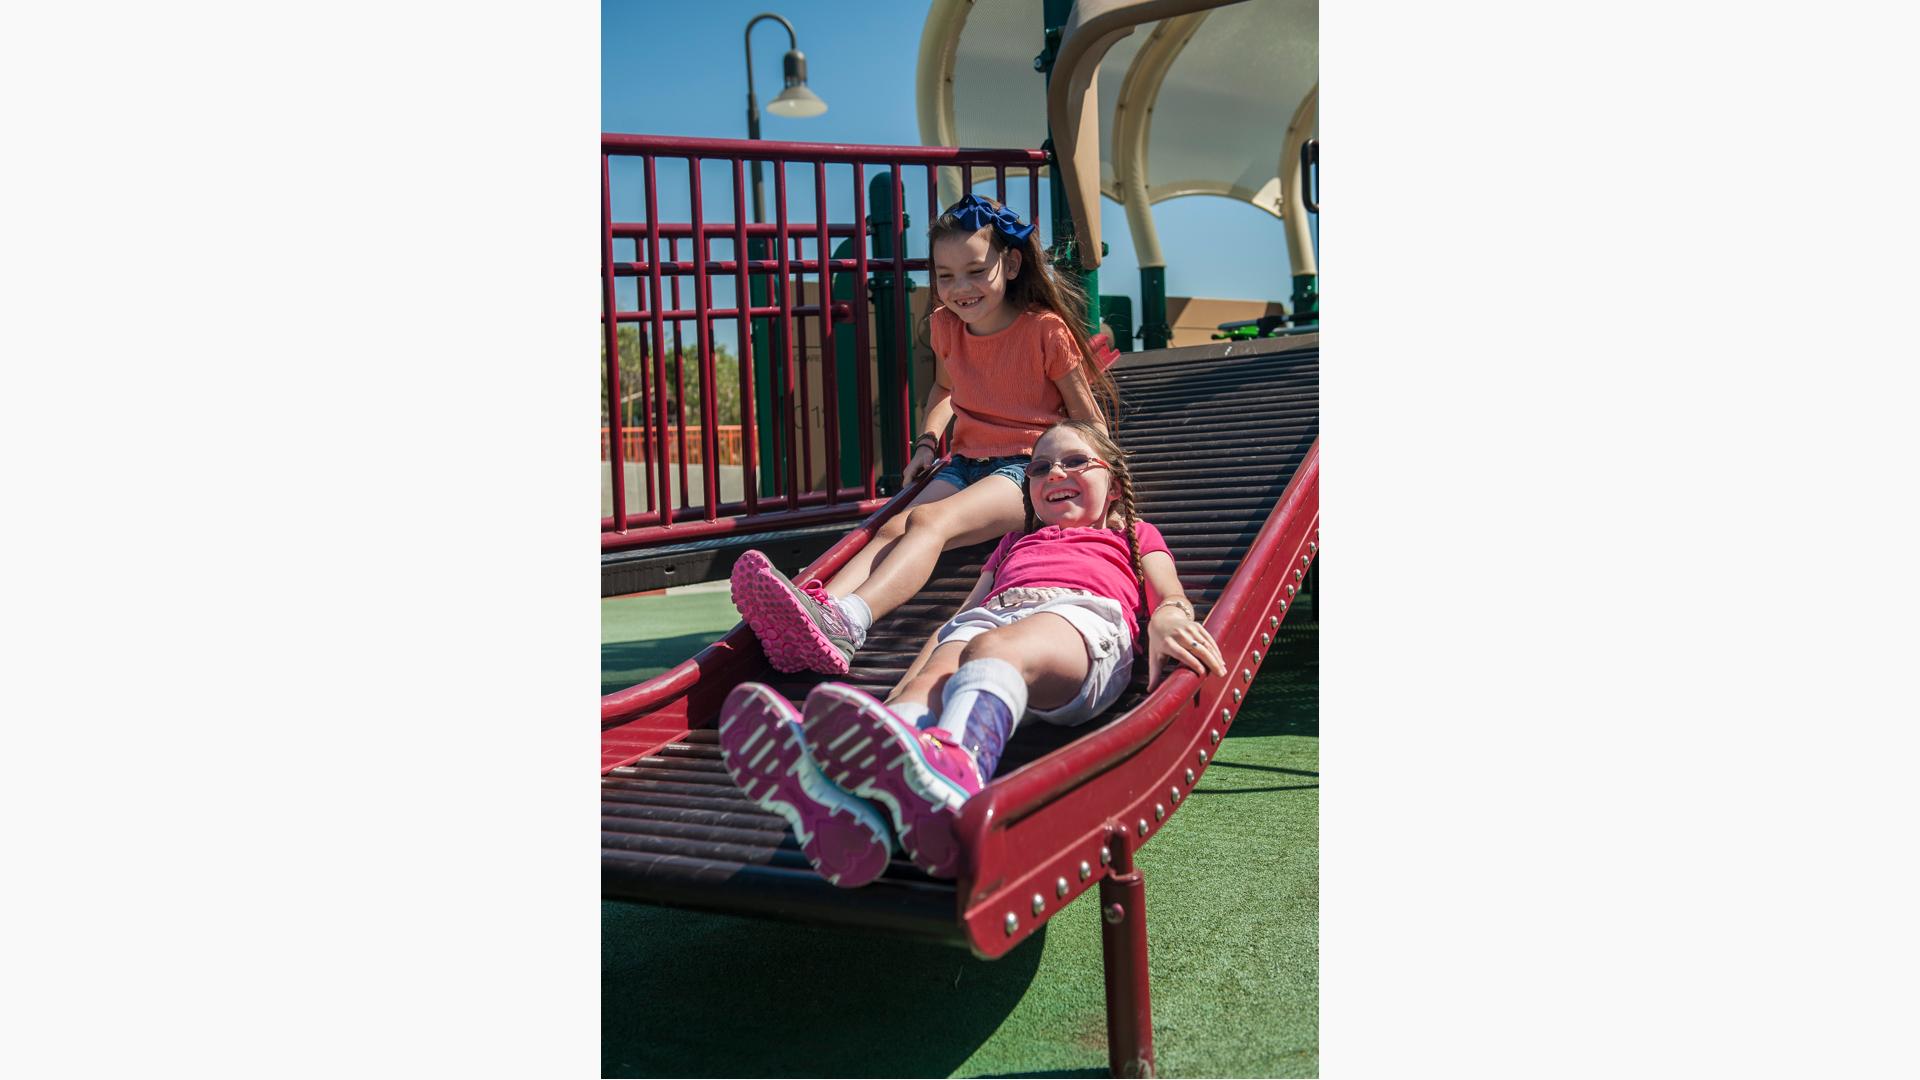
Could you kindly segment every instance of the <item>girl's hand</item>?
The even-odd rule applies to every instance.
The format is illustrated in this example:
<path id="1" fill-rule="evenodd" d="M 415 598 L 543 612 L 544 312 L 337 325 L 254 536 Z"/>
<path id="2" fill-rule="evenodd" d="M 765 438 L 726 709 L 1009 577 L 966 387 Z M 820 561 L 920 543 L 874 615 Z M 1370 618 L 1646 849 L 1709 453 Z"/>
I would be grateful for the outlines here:
<path id="1" fill-rule="evenodd" d="M 1148 629 L 1148 689 L 1158 684 L 1164 663 L 1170 659 L 1204 676 L 1210 668 L 1214 674 L 1225 675 L 1226 667 L 1217 644 L 1203 625 L 1178 606 L 1170 604 L 1157 609 L 1150 618 Z"/>
<path id="2" fill-rule="evenodd" d="M 912 458 L 903 471 L 902 487 L 910 486 L 923 474 L 931 469 L 937 457 L 936 449 L 923 441 L 916 448 Z"/>

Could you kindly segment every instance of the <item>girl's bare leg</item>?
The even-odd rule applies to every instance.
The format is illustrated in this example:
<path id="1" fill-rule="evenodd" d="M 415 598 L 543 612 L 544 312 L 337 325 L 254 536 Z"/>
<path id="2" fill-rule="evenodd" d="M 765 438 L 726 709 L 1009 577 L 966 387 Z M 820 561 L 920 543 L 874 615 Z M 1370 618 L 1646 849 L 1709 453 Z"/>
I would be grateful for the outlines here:
<path id="1" fill-rule="evenodd" d="M 939 627 L 928 635 L 927 641 L 911 663 L 889 696 L 889 703 L 899 697 L 903 691 L 922 671 L 936 647 Z"/>
<path id="2" fill-rule="evenodd" d="M 946 480 L 934 480 L 929 483 L 908 505 L 881 525 L 873 539 L 851 557 L 847 563 L 826 583 L 827 592 L 836 598 L 841 598 L 856 590 L 867 580 L 874 562 L 885 554 L 904 533 L 909 515 L 915 508 L 946 499 L 961 491 L 960 487 Z"/>
<path id="3" fill-rule="evenodd" d="M 963 651 L 968 643 L 954 642 L 935 648 L 930 638 L 925 662 L 918 671 L 908 674 L 884 702 L 889 705 L 908 704 L 925 706 L 936 715 L 938 711 L 941 684 L 958 668 Z"/>
<path id="4" fill-rule="evenodd" d="M 910 509 L 903 534 L 870 563 L 871 569 L 865 580 L 853 590 L 868 606 L 876 621 L 909 599 L 926 584 L 942 551 L 998 537 L 1023 525 L 1026 515 L 1020 489 L 1002 477 L 989 476 L 952 496 Z"/>
<path id="5" fill-rule="evenodd" d="M 984 658 L 1001 659 L 1019 670 L 1029 689 L 1029 708 L 1056 709 L 1076 698 L 1092 664 L 1082 635 L 1062 616 L 1045 611 L 1010 625 L 992 630 L 964 643 L 950 642 L 934 649 L 921 669 L 902 681 L 885 703 L 925 705 L 936 723 L 939 717 L 943 684 L 964 662 Z"/>
<path id="6" fill-rule="evenodd" d="M 1005 661 L 1019 670 L 1029 690 L 1028 708 L 1044 710 L 1063 707 L 1077 696 L 1092 666 L 1083 637 L 1066 618 L 1051 612 L 1040 612 L 1009 625 L 992 630 L 967 642 L 959 657 L 960 663 L 989 658 Z"/>

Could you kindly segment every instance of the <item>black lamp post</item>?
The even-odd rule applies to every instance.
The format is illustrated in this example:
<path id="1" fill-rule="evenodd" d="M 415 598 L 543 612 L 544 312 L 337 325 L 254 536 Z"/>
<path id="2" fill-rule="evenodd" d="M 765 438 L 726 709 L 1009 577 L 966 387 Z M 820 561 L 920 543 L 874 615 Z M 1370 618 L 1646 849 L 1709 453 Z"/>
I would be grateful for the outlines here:
<path id="1" fill-rule="evenodd" d="M 750 20 L 744 33 L 748 84 L 748 136 L 750 140 L 760 140 L 759 113 L 753 83 L 750 34 L 754 25 L 765 19 L 775 19 L 785 27 L 789 35 L 790 47 L 783 59 L 784 89 L 774 100 L 768 103 L 768 111 L 776 115 L 797 118 L 818 116 L 827 111 L 827 104 L 809 89 L 806 83 L 806 63 L 804 55 L 797 48 L 797 40 L 790 22 L 778 14 L 762 13 Z M 754 222 L 764 222 L 761 162 L 757 159 L 752 162 L 752 177 L 754 201 Z"/>

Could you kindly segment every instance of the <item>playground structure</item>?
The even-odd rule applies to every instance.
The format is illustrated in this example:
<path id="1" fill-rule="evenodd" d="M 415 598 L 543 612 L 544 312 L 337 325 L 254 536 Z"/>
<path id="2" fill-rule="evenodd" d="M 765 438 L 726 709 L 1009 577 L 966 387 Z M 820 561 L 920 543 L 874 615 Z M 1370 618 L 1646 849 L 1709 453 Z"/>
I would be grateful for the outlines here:
<path id="1" fill-rule="evenodd" d="M 985 958 L 1003 956 L 1085 891 L 1099 889 L 1107 992 L 1109 1064 L 1116 1076 L 1153 1073 L 1143 880 L 1132 854 L 1166 824 L 1206 770 L 1300 593 L 1313 587 L 1318 549 L 1318 336 L 1314 333 L 1131 353 L 1112 367 L 1124 400 L 1117 431 L 1134 456 L 1140 512 L 1166 535 L 1189 595 L 1230 665 L 1223 678 L 1177 670 L 1147 694 L 1143 672 L 1108 716 L 1079 728 L 1024 727 L 1010 743 L 1000 774 L 962 810 L 963 863 L 957 881 L 933 880 L 899 859 L 871 886 L 841 891 L 812 873 L 780 819 L 761 812 L 734 788 L 721 765 L 713 727 L 720 702 L 742 680 L 765 681 L 797 703 L 818 678 L 775 673 L 743 626 L 663 675 L 602 699 L 603 893 L 609 898 L 863 928 L 958 944 Z M 1223 6 L 1158 0 L 1070 4 L 1048 0 L 1045 70 L 1053 145 L 1072 152 L 762 142 L 603 135 L 603 291 L 608 398 L 636 432 L 645 508 L 626 502 L 626 453 L 610 455 L 614 511 L 603 523 L 603 561 L 671 549 L 751 542 L 797 571 L 797 534 L 825 536 L 803 576 L 829 578 L 919 489 L 893 492 L 925 385 L 914 377 L 912 273 L 929 267 L 908 254 L 909 206 L 936 216 L 947 175 L 968 191 L 991 174 L 995 196 L 1039 222 L 1041 175 L 1055 169 L 1050 208 L 1055 263 L 1097 285 L 1098 248 L 1097 197 L 1099 126 L 1092 93 L 1102 55 L 1133 25 Z M 978 577 L 991 543 L 946 552 L 921 594 L 878 624 L 846 680 L 882 696 Z M 739 465 L 727 465 L 719 447 L 714 325 L 730 320 L 738 339 Z M 746 222 L 746 162 L 772 163 L 774 221 Z M 732 219 L 710 222 L 703 207 L 705 161 L 731 172 Z M 685 222 L 665 219 L 662 177 L 661 160 L 686 162 Z M 615 173 L 638 173 L 640 212 L 616 212 Z M 789 169 L 800 170 L 811 221 L 791 216 Z M 691 502 L 688 437 L 699 443 L 704 503 Z M 622 364 L 617 326 L 638 323 L 637 365 Z M 717 472 L 738 468 L 742 498 L 723 502 Z M 831 193 L 849 196 L 851 220 L 830 221 Z M 689 381 L 699 386 L 700 416 L 685 415 Z M 850 171 L 851 183 L 832 184 L 828 168 Z M 697 352 L 682 347 L 685 323 Z"/>
<path id="2" fill-rule="evenodd" d="M 1300 167 L 1302 148 L 1317 135 L 1317 0 L 1081 0 L 1064 21 L 1064 36 L 1048 37 L 1039 59 L 1031 54 L 1033 5 L 1016 0 L 934 0 L 921 35 L 916 93 L 920 138 L 929 145 L 1017 146 L 1043 144 L 1073 147 L 1061 157 L 1062 191 L 1082 242 L 1082 265 L 1093 271 L 1104 258 L 1097 201 L 1102 195 L 1124 206 L 1140 270 L 1139 341 L 1149 350 L 1174 344 L 1162 250 L 1151 207 L 1172 199 L 1207 194 L 1243 201 L 1282 221 L 1292 276 L 1292 323 L 1296 328 L 1317 324 L 1317 267 Z M 1043 85 L 1029 73 L 1043 63 L 1072 65 L 1073 76 Z M 958 176 L 943 174 L 943 197 L 950 201 L 962 192 Z M 1050 8 L 1048 27 L 1063 25 Z M 1119 335 L 1122 317 L 1107 320 Z M 1134 29 L 1157 19 L 1148 33 Z"/>

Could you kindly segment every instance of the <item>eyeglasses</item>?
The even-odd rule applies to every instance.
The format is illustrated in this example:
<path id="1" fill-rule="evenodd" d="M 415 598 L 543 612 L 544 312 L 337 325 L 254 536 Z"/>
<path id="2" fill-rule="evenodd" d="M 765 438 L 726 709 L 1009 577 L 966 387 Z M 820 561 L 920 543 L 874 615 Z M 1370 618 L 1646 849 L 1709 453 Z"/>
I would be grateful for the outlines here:
<path id="1" fill-rule="evenodd" d="M 1069 475 L 1077 475 L 1094 466 L 1112 468 L 1109 464 L 1099 458 L 1076 452 L 1065 455 L 1056 462 L 1038 458 L 1032 460 L 1025 468 L 1025 475 L 1030 480 L 1043 479 L 1051 474 L 1056 465 Z"/>

